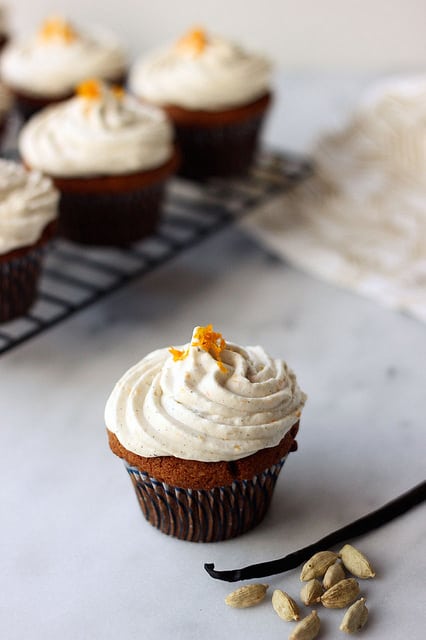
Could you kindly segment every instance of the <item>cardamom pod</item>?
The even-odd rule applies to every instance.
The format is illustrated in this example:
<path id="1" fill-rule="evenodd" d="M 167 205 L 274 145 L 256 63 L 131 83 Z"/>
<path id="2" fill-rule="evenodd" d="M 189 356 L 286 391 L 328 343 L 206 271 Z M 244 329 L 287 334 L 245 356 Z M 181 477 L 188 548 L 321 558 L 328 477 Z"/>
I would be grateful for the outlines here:
<path id="1" fill-rule="evenodd" d="M 365 598 L 361 598 L 350 606 L 344 616 L 339 629 L 347 633 L 354 633 L 358 631 L 366 624 L 368 617 L 368 610 L 365 604 Z"/>
<path id="2" fill-rule="evenodd" d="M 345 567 L 350 573 L 359 578 L 364 579 L 372 578 L 376 575 L 371 565 L 366 557 L 357 549 L 351 545 L 347 544 L 340 550 L 339 554 Z"/>
<path id="3" fill-rule="evenodd" d="M 359 583 L 353 578 L 347 578 L 335 584 L 326 591 L 325 591 L 321 597 L 321 603 L 327 608 L 343 608 L 354 601 L 360 592 Z"/>
<path id="4" fill-rule="evenodd" d="M 279 617 L 286 621 L 296 620 L 296 621 L 300 619 L 299 611 L 298 607 L 296 603 L 287 593 L 281 590 L 277 589 L 273 592 L 272 599 L 272 605 L 275 611 Z"/>
<path id="5" fill-rule="evenodd" d="M 318 635 L 320 628 L 320 620 L 315 610 L 312 613 L 300 621 L 295 627 L 292 633 L 289 637 L 289 640 L 312 640 Z"/>
<path id="6" fill-rule="evenodd" d="M 323 585 L 324 589 L 328 589 L 335 584 L 346 578 L 344 570 L 340 562 L 336 562 L 330 566 L 327 570 L 324 576 L 323 581 Z"/>
<path id="7" fill-rule="evenodd" d="M 301 581 L 306 581 L 323 576 L 330 565 L 331 565 L 338 559 L 338 555 L 331 551 L 322 551 L 313 555 L 304 565 L 300 577 Z"/>
<path id="8" fill-rule="evenodd" d="M 245 608 L 253 606 L 261 602 L 264 598 L 269 585 L 261 584 L 250 584 L 241 587 L 230 593 L 225 599 L 225 603 L 229 606 L 235 608 Z"/>
<path id="9" fill-rule="evenodd" d="M 301 590 L 300 595 L 302 602 L 307 606 L 311 606 L 311 605 L 320 601 L 320 598 L 324 590 L 321 584 L 318 579 L 312 579 L 306 583 Z"/>

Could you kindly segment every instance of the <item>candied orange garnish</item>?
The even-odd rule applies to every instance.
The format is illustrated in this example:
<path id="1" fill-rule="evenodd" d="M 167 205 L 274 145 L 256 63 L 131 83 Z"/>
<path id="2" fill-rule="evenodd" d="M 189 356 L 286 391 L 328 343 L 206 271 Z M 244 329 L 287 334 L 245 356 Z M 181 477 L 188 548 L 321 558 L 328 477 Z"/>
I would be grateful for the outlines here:
<path id="1" fill-rule="evenodd" d="M 100 98 L 102 93 L 102 88 L 101 84 L 98 80 L 90 79 L 83 82 L 77 86 L 76 93 L 79 97 L 84 98 L 88 100 L 96 100 Z"/>
<path id="2" fill-rule="evenodd" d="M 70 43 L 77 39 L 77 34 L 70 23 L 59 17 L 52 17 L 45 20 L 39 32 L 40 39 L 47 41 L 58 39 L 63 41 L 66 43 Z"/>
<path id="3" fill-rule="evenodd" d="M 208 41 L 207 33 L 204 29 L 200 28 L 195 28 L 190 31 L 177 42 L 176 47 L 179 52 L 186 54 L 191 54 L 195 56 L 200 55 L 204 50 L 207 45 Z"/>
<path id="4" fill-rule="evenodd" d="M 213 325 L 211 324 L 204 327 L 199 327 L 195 330 L 192 341 L 190 346 L 199 348 L 211 354 L 216 361 L 218 366 L 222 372 L 226 372 L 227 370 L 221 359 L 221 354 L 226 348 L 226 342 L 220 333 L 213 331 Z M 173 357 L 174 361 L 183 360 L 189 355 L 189 347 L 184 351 L 170 347 L 169 350 Z"/>

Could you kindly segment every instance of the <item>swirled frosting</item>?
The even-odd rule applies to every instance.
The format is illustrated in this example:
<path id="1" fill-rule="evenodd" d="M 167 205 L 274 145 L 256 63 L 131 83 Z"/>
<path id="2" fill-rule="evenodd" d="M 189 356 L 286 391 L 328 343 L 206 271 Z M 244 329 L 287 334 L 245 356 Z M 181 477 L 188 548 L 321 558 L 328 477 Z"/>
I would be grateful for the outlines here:
<path id="1" fill-rule="evenodd" d="M 47 224 L 56 218 L 59 195 L 55 189 L 50 179 L 34 171 L 28 172 L 22 166 L 10 161 L 0 160 L 0 254 L 6 253 L 14 249 L 34 244 L 38 240 Z"/>
<path id="2" fill-rule="evenodd" d="M 126 449 L 144 457 L 167 456 L 208 462 L 234 460 L 248 456 L 262 449 L 275 446 L 299 419 L 306 397 L 299 387 L 294 374 L 283 360 L 271 358 L 260 346 L 244 348 L 228 342 L 224 343 L 219 358 L 217 351 L 198 338 L 200 334 L 218 336 L 209 327 L 195 327 L 192 341 L 178 350 L 160 349 L 151 353 L 125 373 L 115 387 L 107 402 L 105 413 L 106 426 Z"/>
<path id="3" fill-rule="evenodd" d="M 19 140 L 20 153 L 28 165 L 55 177 L 66 177 L 126 174 L 155 168 L 165 163 L 173 154 L 172 129 L 166 117 L 159 109 L 140 104 L 136 99 L 96 81 L 87 81 L 80 86 L 77 97 L 46 109 L 34 116 L 22 129 Z"/>
<path id="4" fill-rule="evenodd" d="M 43 97 L 54 97 L 71 94 L 77 84 L 90 77 L 97 77 L 107 80 L 117 80 L 124 75 L 126 67 L 126 58 L 122 48 L 113 35 L 101 29 L 93 29 L 87 32 L 75 30 L 73 26 L 60 19 L 49 19 L 42 27 L 39 33 L 28 40 L 13 42 L 5 48 L 0 64 L 1 74 L 6 84 L 16 90 Z"/>
<path id="5" fill-rule="evenodd" d="M 139 60 L 132 69 L 129 81 L 131 91 L 141 98 L 158 105 L 172 105 L 192 110 L 215 111 L 245 105 L 259 98 L 267 92 L 270 86 L 271 66 L 270 62 L 262 56 L 248 52 L 236 44 L 198 30 L 189 34 L 175 45 Z"/>

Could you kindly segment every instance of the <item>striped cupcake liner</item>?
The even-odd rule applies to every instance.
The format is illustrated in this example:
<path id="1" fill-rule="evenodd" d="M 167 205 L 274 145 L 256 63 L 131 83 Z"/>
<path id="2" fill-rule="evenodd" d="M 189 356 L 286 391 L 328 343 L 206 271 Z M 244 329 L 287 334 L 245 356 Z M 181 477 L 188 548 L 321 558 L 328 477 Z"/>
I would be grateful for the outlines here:
<path id="1" fill-rule="evenodd" d="M 0 262 L 0 323 L 9 321 L 26 313 L 35 301 L 38 282 L 40 275 L 44 251 L 44 247 L 37 247 L 25 255 Z"/>
<path id="2" fill-rule="evenodd" d="M 184 540 L 198 542 L 213 542 L 229 539 L 240 535 L 251 529 L 261 522 L 269 507 L 276 482 L 286 458 L 285 457 L 276 464 L 249 480 L 235 481 L 230 485 L 206 490 L 175 487 L 154 478 L 125 462 L 126 467 L 135 490 L 138 501 L 142 511 L 149 523 L 166 534 Z"/>

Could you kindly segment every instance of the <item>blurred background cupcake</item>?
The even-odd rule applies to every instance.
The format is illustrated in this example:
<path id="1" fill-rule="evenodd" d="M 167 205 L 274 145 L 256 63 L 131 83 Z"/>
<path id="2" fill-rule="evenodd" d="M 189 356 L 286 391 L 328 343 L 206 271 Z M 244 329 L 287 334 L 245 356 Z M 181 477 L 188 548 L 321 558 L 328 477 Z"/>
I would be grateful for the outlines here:
<path id="1" fill-rule="evenodd" d="M 24 118 L 28 118 L 31 114 L 48 105 L 71 97 L 77 85 L 89 77 L 94 77 L 120 84 L 125 80 L 127 63 L 125 54 L 120 44 L 111 33 L 101 29 L 81 30 L 62 18 L 53 17 L 46 20 L 36 34 L 26 39 L 14 41 L 5 48 L 0 63 L 1 76 L 16 98 L 17 107 Z"/>
<path id="2" fill-rule="evenodd" d="M 50 179 L 44 177 L 38 172 L 27 172 L 20 164 L 0 159 L 0 322 L 6 322 L 25 313 L 35 300 L 45 246 L 54 233 L 56 225 L 57 207 L 59 196 Z"/>
<path id="3" fill-rule="evenodd" d="M 188 541 L 211 542 L 235 537 L 256 526 L 267 512 L 278 476 L 289 452 L 297 448 L 295 438 L 306 397 L 297 384 L 295 375 L 283 360 L 271 358 L 260 346 L 245 348 L 227 341 L 209 325 L 195 328 L 190 343 L 178 348 L 163 348 L 149 354 L 124 374 L 115 387 L 106 405 L 105 416 L 110 446 L 113 452 L 124 460 L 144 516 L 153 525 L 165 533 Z"/>
<path id="4" fill-rule="evenodd" d="M 180 173 L 185 177 L 199 179 L 211 176 L 222 176 L 227 177 L 246 173 L 253 161 L 264 116 L 270 103 L 271 66 L 268 60 L 260 55 L 248 52 L 236 44 L 209 33 L 202 29 L 195 29 L 171 46 L 138 61 L 131 71 L 129 81 L 131 91 L 143 101 L 161 106 L 167 113 L 175 125 L 177 141 L 183 157 Z"/>
<path id="5" fill-rule="evenodd" d="M 49 175 L 61 193 L 59 230 L 60 234 L 77 243 L 120 246 L 135 242 L 152 232 L 158 223 L 167 178 L 176 170 L 177 156 L 173 143 L 173 129 L 164 113 L 159 109 L 144 105 L 118 87 L 111 87 L 97 80 L 89 80 L 80 85 L 75 97 L 58 105 L 51 106 L 32 117 L 22 129 L 19 140 L 19 149 L 25 165 Z"/>

